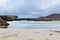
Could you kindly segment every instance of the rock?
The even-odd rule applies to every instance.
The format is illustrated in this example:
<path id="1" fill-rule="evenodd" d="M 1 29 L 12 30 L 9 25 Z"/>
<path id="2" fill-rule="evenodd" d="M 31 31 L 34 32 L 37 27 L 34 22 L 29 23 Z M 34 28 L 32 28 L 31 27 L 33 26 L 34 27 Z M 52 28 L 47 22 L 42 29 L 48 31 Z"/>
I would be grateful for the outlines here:
<path id="1" fill-rule="evenodd" d="M 13 21 L 17 19 L 17 16 L 0 16 L 0 28 L 7 28 L 9 24 L 8 25 L 7 21 Z"/>

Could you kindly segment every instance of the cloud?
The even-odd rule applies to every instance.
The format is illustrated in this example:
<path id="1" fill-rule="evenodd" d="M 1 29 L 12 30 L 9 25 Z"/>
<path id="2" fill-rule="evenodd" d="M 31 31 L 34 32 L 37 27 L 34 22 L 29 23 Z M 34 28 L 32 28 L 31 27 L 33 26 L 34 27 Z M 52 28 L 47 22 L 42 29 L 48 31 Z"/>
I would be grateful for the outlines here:
<path id="1" fill-rule="evenodd" d="M 24 1 L 22 0 L 0 0 L 0 13 L 3 14 L 1 13 L 5 14 L 9 14 L 12 13 L 13 14 L 18 12 L 18 9 L 21 9 L 24 3 Z"/>
<path id="2" fill-rule="evenodd" d="M 24 8 L 21 13 L 23 14 L 21 15 L 36 15 L 34 16 L 39 15 L 44 15 L 51 14 L 55 8 L 58 8 L 56 7 L 59 3 L 60 5 L 60 0 L 29 0 L 31 1 L 27 0 L 26 1 L 26 6 L 24 6 Z M 56 10 L 56 12 L 57 12 L 57 11 Z"/>
<path id="3" fill-rule="evenodd" d="M 37 6 L 41 8 L 39 9 L 47 9 L 55 6 L 60 3 L 60 0 L 42 0 L 41 3 L 40 7 L 39 5 Z"/>
<path id="4" fill-rule="evenodd" d="M 0 0 L 0 14 L 5 15 L 5 14 L 8 15 L 23 15 L 23 16 L 27 15 L 31 15 L 35 17 L 36 16 L 46 15 L 49 14 L 54 13 L 52 12 L 58 12 L 59 8 L 56 7 L 60 5 L 60 0 Z M 57 10 L 58 11 L 56 11 L 56 10 Z"/>

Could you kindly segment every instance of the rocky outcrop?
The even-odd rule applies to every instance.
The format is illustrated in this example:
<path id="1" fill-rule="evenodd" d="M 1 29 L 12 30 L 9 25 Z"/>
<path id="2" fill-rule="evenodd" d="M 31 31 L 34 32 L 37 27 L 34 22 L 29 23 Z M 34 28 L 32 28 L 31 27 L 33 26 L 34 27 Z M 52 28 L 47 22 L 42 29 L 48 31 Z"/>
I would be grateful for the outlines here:
<path id="1" fill-rule="evenodd" d="M 3 20 L 8 21 L 14 20 L 18 19 L 18 16 L 14 16 L 9 15 L 5 16 L 0 16 Z"/>
<path id="2" fill-rule="evenodd" d="M 11 21 L 18 20 L 18 16 L 0 16 L 0 28 L 7 28 L 9 24 L 8 25 L 7 21 Z"/>

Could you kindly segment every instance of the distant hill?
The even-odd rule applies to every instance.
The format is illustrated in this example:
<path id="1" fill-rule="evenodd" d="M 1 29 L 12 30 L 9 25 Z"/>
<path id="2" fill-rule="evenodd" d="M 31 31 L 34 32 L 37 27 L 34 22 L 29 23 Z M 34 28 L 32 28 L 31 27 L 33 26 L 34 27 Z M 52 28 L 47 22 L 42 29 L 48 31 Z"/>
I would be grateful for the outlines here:
<path id="1" fill-rule="evenodd" d="M 60 21 L 60 14 L 52 14 L 44 17 L 32 18 L 21 18 L 18 20 L 22 20 L 33 21 Z"/>
<path id="2" fill-rule="evenodd" d="M 45 17 L 49 18 L 60 18 L 60 14 L 52 14 Z"/>
<path id="3" fill-rule="evenodd" d="M 60 20 L 60 14 L 53 14 L 43 17 L 38 17 L 38 19 L 49 20 L 53 20 L 51 21 L 56 20 Z"/>

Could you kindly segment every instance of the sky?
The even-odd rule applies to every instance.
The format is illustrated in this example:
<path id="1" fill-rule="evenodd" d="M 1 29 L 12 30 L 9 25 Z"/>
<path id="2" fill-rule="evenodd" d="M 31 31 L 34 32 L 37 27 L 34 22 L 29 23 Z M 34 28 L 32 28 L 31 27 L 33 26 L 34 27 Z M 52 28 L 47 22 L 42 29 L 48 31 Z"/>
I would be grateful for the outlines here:
<path id="1" fill-rule="evenodd" d="M 60 0 L 0 0 L 0 15 L 17 15 L 22 18 L 29 17 L 33 17 L 31 18 L 36 17 L 44 16 L 54 13 L 60 13 Z"/>

